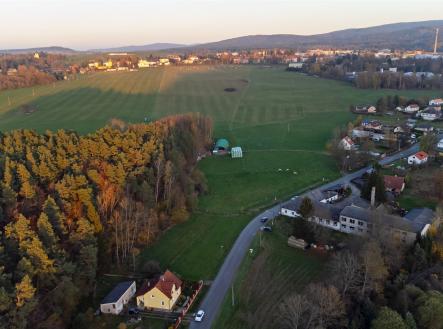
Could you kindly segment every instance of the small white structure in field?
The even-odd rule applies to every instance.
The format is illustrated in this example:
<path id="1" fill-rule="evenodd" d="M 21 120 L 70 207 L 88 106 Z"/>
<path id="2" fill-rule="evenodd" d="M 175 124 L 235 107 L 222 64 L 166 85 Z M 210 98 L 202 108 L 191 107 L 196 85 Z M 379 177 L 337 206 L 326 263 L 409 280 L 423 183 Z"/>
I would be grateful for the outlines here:
<path id="1" fill-rule="evenodd" d="M 231 150 L 231 157 L 234 158 L 242 158 L 243 156 L 242 148 L 240 147 L 233 147 Z"/>
<path id="2" fill-rule="evenodd" d="M 122 282 L 115 286 L 113 290 L 101 301 L 100 308 L 101 313 L 118 314 L 123 310 L 124 304 L 125 306 L 136 293 L 136 285 L 135 281 L 125 281 L 127 282 Z"/>

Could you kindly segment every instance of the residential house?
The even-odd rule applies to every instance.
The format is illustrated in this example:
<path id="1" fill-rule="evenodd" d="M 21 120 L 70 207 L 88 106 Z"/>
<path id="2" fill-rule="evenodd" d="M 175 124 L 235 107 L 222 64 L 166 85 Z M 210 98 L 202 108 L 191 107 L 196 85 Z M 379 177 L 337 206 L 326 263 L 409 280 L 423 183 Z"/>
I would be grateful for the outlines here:
<path id="1" fill-rule="evenodd" d="M 119 314 L 123 310 L 124 304 L 125 306 L 136 293 L 136 285 L 135 281 L 128 281 L 126 282 L 122 282 L 117 285 L 101 302 L 100 306 L 100 310 L 102 313 Z"/>
<path id="2" fill-rule="evenodd" d="M 415 126 L 414 130 L 425 133 L 433 132 L 434 128 L 431 124 L 420 124 L 416 126 Z"/>
<path id="3" fill-rule="evenodd" d="M 388 234 L 394 239 L 409 245 L 414 243 L 416 240 L 418 235 L 425 236 L 429 228 L 429 224 L 425 224 L 414 218 L 411 219 L 403 218 L 399 216 L 388 214 L 381 210 L 364 209 L 353 205 L 344 208 L 340 215 L 341 231 L 345 233 L 364 235 L 370 233 L 374 230 L 378 230 L 378 234 Z"/>
<path id="4" fill-rule="evenodd" d="M 429 101 L 429 106 L 438 107 L 439 107 L 443 106 L 443 99 L 441 98 L 437 98 L 439 99 L 433 99 Z"/>
<path id="5" fill-rule="evenodd" d="M 408 157 L 408 164 L 411 165 L 421 165 L 425 164 L 428 160 L 428 155 L 426 152 L 422 151 Z"/>
<path id="6" fill-rule="evenodd" d="M 356 106 L 354 110 L 355 113 L 364 114 L 376 114 L 377 112 L 377 110 L 375 106 L 369 105 L 367 106 Z"/>
<path id="7" fill-rule="evenodd" d="M 404 177 L 394 176 L 385 175 L 384 178 L 384 183 L 386 191 L 394 193 L 398 196 L 404 190 L 405 186 L 405 181 Z"/>
<path id="8" fill-rule="evenodd" d="M 308 221 L 315 223 L 324 227 L 348 234 L 364 235 L 372 233 L 377 234 L 389 234 L 392 238 L 407 244 L 411 244 L 416 241 L 417 235 L 425 236 L 431 224 L 435 217 L 431 209 L 418 209 L 404 217 L 388 214 L 384 207 L 380 207 L 376 210 L 353 204 L 345 207 L 343 209 L 316 201 L 313 201 L 313 209 Z M 302 198 L 297 197 L 292 200 L 283 206 L 281 214 L 289 217 L 296 218 L 293 220 L 302 220 L 298 214 Z"/>
<path id="9" fill-rule="evenodd" d="M 341 209 L 336 207 L 331 206 L 320 202 L 314 201 L 313 204 L 313 209 L 312 213 L 307 221 L 313 222 L 324 227 L 338 231 L 340 231 L 340 223 L 339 218 Z"/>
<path id="10" fill-rule="evenodd" d="M 147 309 L 172 310 L 177 300 L 181 294 L 182 281 L 171 272 L 168 269 L 163 275 L 153 280 L 146 281 L 137 293 L 136 298 L 138 308 Z"/>
<path id="11" fill-rule="evenodd" d="M 142 59 L 141 58 L 138 62 L 138 67 L 141 68 L 146 68 L 155 67 L 157 63 L 154 61 L 150 61 Z"/>
<path id="12" fill-rule="evenodd" d="M 350 137 L 346 136 L 340 141 L 339 146 L 341 148 L 347 151 L 354 150 L 356 149 L 356 145 L 352 139 Z"/>
<path id="13" fill-rule="evenodd" d="M 413 114 L 418 112 L 420 110 L 420 106 L 416 104 L 411 104 L 406 107 L 405 106 L 404 112 L 409 114 Z"/>
<path id="14" fill-rule="evenodd" d="M 441 110 L 438 109 L 433 107 L 428 107 L 420 113 L 420 117 L 421 116 L 423 120 L 432 121 L 434 121 L 440 118 L 441 116 Z"/>
<path id="15" fill-rule="evenodd" d="M 301 213 L 300 215 L 299 210 L 301 204 L 302 198 L 298 197 L 295 197 L 288 202 L 282 205 L 280 212 L 280 214 L 288 217 L 295 218 L 301 217 Z"/>
<path id="16" fill-rule="evenodd" d="M 381 122 L 376 120 L 372 120 L 364 119 L 362 122 L 362 127 L 363 125 L 364 129 L 374 131 L 381 131 L 383 127 L 383 126 Z"/>
<path id="17" fill-rule="evenodd" d="M 166 66 L 170 65 L 170 61 L 169 58 L 160 58 L 159 60 L 159 64 L 165 66 Z"/>
<path id="18" fill-rule="evenodd" d="M 7 76 L 16 76 L 18 74 L 18 70 L 14 68 L 9 68 L 7 71 Z"/>

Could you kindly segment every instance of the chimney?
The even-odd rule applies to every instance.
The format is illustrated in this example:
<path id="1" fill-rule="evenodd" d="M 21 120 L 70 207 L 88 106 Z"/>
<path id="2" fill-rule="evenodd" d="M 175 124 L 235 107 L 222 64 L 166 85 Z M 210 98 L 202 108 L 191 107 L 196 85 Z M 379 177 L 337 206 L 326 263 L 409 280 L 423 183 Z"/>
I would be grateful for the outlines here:
<path id="1" fill-rule="evenodd" d="M 438 42 L 439 28 L 437 28 L 436 31 L 435 39 L 434 50 L 434 54 L 437 54 Z"/>
<path id="2" fill-rule="evenodd" d="M 371 207 L 374 208 L 375 206 L 375 199 L 376 187 L 374 187 L 376 186 L 372 187 L 371 194 Z"/>

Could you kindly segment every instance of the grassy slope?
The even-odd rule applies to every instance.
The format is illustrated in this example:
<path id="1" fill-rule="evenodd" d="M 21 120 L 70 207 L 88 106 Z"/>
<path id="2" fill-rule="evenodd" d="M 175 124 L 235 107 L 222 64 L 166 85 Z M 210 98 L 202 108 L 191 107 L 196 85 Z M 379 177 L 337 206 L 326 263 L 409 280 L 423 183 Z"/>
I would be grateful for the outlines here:
<path id="1" fill-rule="evenodd" d="M 249 255 L 245 259 L 235 281 L 234 288 L 236 295 L 236 305 L 232 307 L 231 292 L 225 298 L 219 318 L 214 329 L 225 328 L 237 329 L 248 328 L 258 328 L 269 329 L 278 327 L 277 318 L 271 314 L 278 314 L 278 307 L 283 299 L 296 291 L 300 291 L 309 283 L 320 277 L 327 269 L 325 263 L 327 258 L 314 253 L 287 247 L 287 237 L 285 233 L 289 228 L 287 223 L 278 223 L 274 228 L 274 232 L 270 234 L 263 234 L 262 248 L 259 248 L 258 238 L 255 239 L 252 248 L 259 254 Z"/>
<path id="2" fill-rule="evenodd" d="M 344 124 L 354 117 L 347 110 L 350 103 L 374 102 L 380 95 L 395 92 L 385 91 L 359 90 L 339 82 L 314 78 L 286 72 L 280 67 L 270 69 L 257 66 L 221 66 L 192 68 L 180 67 L 160 68 L 136 72 L 114 73 L 103 73 L 79 77 L 75 80 L 34 88 L 36 96 L 32 97 L 32 88 L 9 91 L 0 93 L 0 129 L 31 128 L 39 130 L 64 128 L 86 133 L 102 126 L 113 116 L 132 122 L 140 122 L 147 116 L 150 120 L 171 114 L 196 111 L 208 114 L 215 120 L 215 136 L 228 138 L 232 144 L 241 145 L 246 153 L 244 159 L 212 158 L 202 161 L 200 166 L 208 178 L 210 194 L 201 198 L 199 209 L 188 222 L 181 224 L 170 230 L 152 247 L 146 249 L 141 259 L 155 259 L 189 279 L 212 278 L 230 246 L 243 226 L 259 208 L 291 194 L 302 188 L 338 176 L 332 161 L 324 152 L 324 146 L 335 126 Z M 37 111 L 27 116 L 16 109 L 23 103 L 36 104 Z M 237 87 L 237 92 L 227 93 L 223 90 L 228 87 Z M 407 92 L 411 98 L 420 92 Z M 8 98 L 13 102 L 8 106 Z"/>

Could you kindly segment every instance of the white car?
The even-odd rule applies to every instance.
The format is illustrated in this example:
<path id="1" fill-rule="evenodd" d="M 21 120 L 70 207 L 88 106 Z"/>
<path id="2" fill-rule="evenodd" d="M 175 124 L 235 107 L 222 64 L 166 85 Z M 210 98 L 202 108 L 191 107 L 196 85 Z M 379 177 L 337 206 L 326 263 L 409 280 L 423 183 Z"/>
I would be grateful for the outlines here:
<path id="1" fill-rule="evenodd" d="M 199 310 L 195 316 L 195 321 L 200 322 L 202 321 L 205 314 L 206 313 L 202 310 Z"/>

